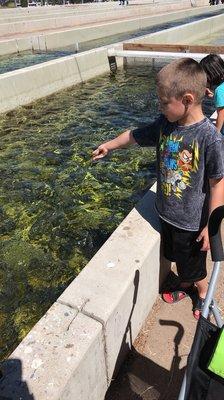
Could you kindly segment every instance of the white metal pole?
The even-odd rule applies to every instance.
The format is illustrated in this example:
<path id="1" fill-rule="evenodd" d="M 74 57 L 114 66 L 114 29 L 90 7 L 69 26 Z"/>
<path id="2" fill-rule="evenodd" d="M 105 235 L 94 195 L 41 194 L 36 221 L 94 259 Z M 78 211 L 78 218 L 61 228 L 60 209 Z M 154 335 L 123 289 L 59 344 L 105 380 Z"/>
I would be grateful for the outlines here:
<path id="1" fill-rule="evenodd" d="M 208 55 L 207 53 L 194 53 L 186 52 L 188 53 L 176 52 L 168 52 L 150 51 L 146 51 L 124 50 L 117 50 L 113 48 L 109 48 L 111 49 L 108 49 L 108 56 L 122 57 L 129 58 L 127 57 L 138 58 L 153 58 L 157 59 L 168 58 L 176 58 L 174 59 L 183 58 L 192 58 L 200 60 L 201 59 Z M 224 54 L 220 54 L 221 57 L 224 61 Z"/>

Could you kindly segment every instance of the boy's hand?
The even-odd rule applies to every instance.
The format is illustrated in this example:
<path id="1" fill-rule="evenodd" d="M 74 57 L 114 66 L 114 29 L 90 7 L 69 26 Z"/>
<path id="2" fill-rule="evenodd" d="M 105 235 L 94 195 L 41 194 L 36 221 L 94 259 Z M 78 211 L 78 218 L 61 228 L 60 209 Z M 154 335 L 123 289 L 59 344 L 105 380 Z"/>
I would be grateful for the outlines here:
<path id="1" fill-rule="evenodd" d="M 100 145 L 97 149 L 93 151 L 92 156 L 92 160 L 97 160 L 104 157 L 108 154 L 109 151 L 106 145 L 105 144 L 101 144 L 103 145 Z"/>
<path id="2" fill-rule="evenodd" d="M 210 244 L 209 240 L 208 227 L 206 226 L 201 232 L 200 234 L 196 240 L 198 242 L 200 242 L 202 239 L 203 243 L 202 246 L 200 250 L 202 251 L 206 251 L 210 250 Z"/>

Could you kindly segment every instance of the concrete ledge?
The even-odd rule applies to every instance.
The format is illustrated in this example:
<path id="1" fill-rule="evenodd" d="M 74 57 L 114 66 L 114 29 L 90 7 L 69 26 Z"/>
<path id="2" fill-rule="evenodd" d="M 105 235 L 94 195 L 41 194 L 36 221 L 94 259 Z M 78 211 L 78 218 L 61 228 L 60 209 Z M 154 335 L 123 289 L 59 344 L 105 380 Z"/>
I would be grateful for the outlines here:
<path id="1" fill-rule="evenodd" d="M 3 377 L 0 381 L 0 396 L 12 396 L 13 400 L 25 399 L 46 400 L 103 400 L 108 386 L 113 375 L 117 370 L 125 355 L 130 348 L 144 320 L 148 314 L 157 296 L 160 280 L 164 278 L 170 268 L 168 263 L 160 272 L 160 245 L 159 222 L 154 210 L 155 186 L 130 213 L 79 275 L 64 292 L 44 317 L 40 320 L 3 365 Z M 23 397 L 25 391 L 34 397 Z"/>
<path id="2" fill-rule="evenodd" d="M 84 28 L 79 28 L 71 30 L 67 30 L 63 32 L 58 32 L 46 34 L 45 35 L 46 50 L 51 50 L 77 43 L 82 43 L 90 40 L 99 39 L 104 37 L 131 31 L 138 30 L 158 25 L 162 23 L 166 23 L 180 19 L 186 17 L 186 10 L 184 11 L 168 12 L 165 14 L 159 15 L 155 15 L 147 16 L 139 18 L 135 18 L 123 21 L 118 21 L 110 22 L 96 26 L 92 26 Z M 187 11 L 188 17 L 198 15 L 202 13 L 202 9 L 192 9 Z M 211 12 L 211 8 L 207 7 L 203 9 L 203 13 L 204 12 Z M 36 49 L 34 46 L 34 49 L 38 50 L 38 46 Z"/>
<path id="3" fill-rule="evenodd" d="M 21 105 L 27 104 L 35 100 L 76 84 L 82 82 L 109 71 L 109 66 L 107 54 L 107 49 L 106 47 L 66 57 L 36 65 L 0 75 L 0 112 L 5 112 Z"/>
<path id="4" fill-rule="evenodd" d="M 212 34 L 220 30 L 220 34 L 222 33 L 222 29 L 219 28 L 223 25 L 224 19 L 224 14 L 219 15 L 211 17 L 179 26 L 154 33 L 147 35 L 142 36 L 139 38 L 135 38 L 130 41 L 137 43 L 161 43 L 165 44 L 167 43 L 174 44 L 178 42 L 178 44 L 184 43 L 185 44 L 189 44 L 204 37 Z M 178 40 L 176 39 L 178 34 Z"/>
<path id="5" fill-rule="evenodd" d="M 30 32 L 61 28 L 70 27 L 79 25 L 97 23 L 115 20 L 132 18 L 137 15 L 138 17 L 180 10 L 191 8 L 191 4 L 190 0 L 182 0 L 181 2 L 164 4 L 157 3 L 153 4 L 135 5 L 134 9 L 131 7 L 120 8 L 118 13 L 117 9 L 113 10 L 105 9 L 102 13 L 91 12 L 75 15 L 68 15 L 59 17 L 54 17 L 43 19 L 29 20 L 25 17 L 23 21 L 17 21 L 5 23 L 0 23 L 0 35 L 17 34 L 25 32 Z"/>
<path id="6" fill-rule="evenodd" d="M 108 379 L 112 378 L 114 371 L 118 366 L 126 347 L 130 348 L 132 339 L 136 337 L 142 324 L 153 304 L 158 293 L 159 283 L 159 255 L 160 245 L 159 224 L 153 208 L 155 195 L 151 190 L 144 199 L 144 203 L 147 203 L 147 213 L 150 223 L 141 216 L 142 205 L 139 205 L 139 213 L 135 208 L 120 225 L 105 244 L 80 274 L 58 299 L 61 303 L 80 310 L 85 314 L 101 322 L 105 330 L 108 372 Z"/>
<path id="7" fill-rule="evenodd" d="M 27 104 L 35 100 L 76 84 L 87 80 L 104 73 L 109 72 L 109 66 L 107 54 L 107 49 L 114 46 L 117 50 L 122 49 L 122 42 L 70 56 L 54 60 L 0 75 L 0 112 L 5 112 L 13 109 L 21 105 Z M 217 31 L 222 24 L 224 19 L 224 15 L 209 18 L 162 31 L 130 40 L 131 42 L 154 43 L 175 43 L 178 31 L 178 43 L 189 43 L 196 38 L 203 37 L 205 33 L 212 33 Z M 123 60 L 118 58 L 117 62 L 118 66 L 123 65 Z"/>
<path id="8" fill-rule="evenodd" d="M 164 14 L 137 17 L 123 21 L 115 21 L 96 25 L 63 30 L 63 31 L 39 34 L 37 35 L 33 34 L 29 37 L 18 38 L 0 41 L 0 55 L 11 54 L 24 51 L 25 50 L 39 50 L 44 51 L 57 49 L 76 44 L 77 43 L 82 43 L 90 40 L 99 39 L 106 36 L 110 36 L 121 33 L 127 32 L 161 24 L 161 20 L 164 23 L 187 17 L 186 16 L 186 10 L 182 11 L 168 12 Z M 188 17 L 198 15 L 207 12 L 213 12 L 212 7 L 204 7 L 202 8 L 196 8 L 188 9 L 187 12 Z"/>
<path id="9" fill-rule="evenodd" d="M 105 367 L 104 350 L 102 328 L 101 324 L 89 318 L 75 310 L 60 304 L 55 303 L 44 316 L 35 326 L 12 355 L 8 361 L 3 364 L 3 373 L 4 377 L 0 382 L 0 396 L 3 395 L 15 400 L 24 399 L 47 400 L 61 399 L 75 399 L 84 400 L 91 399 L 96 400 L 103 399 L 107 386 L 107 381 L 105 373 Z"/>

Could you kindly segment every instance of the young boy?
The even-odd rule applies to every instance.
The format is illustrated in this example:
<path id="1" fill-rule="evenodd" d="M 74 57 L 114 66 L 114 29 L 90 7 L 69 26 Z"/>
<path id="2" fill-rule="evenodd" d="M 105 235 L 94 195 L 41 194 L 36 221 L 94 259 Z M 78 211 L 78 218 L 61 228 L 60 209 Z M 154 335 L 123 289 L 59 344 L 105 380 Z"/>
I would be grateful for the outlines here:
<path id="1" fill-rule="evenodd" d="M 206 75 L 202 68 L 195 60 L 188 58 L 172 62 L 161 69 L 157 76 L 157 89 L 162 115 L 153 123 L 145 127 L 126 131 L 116 138 L 100 145 L 93 153 L 93 160 L 97 160 L 107 155 L 109 151 L 137 143 L 142 146 L 156 146 L 157 152 L 157 185 L 156 208 L 161 221 L 164 256 L 171 261 L 175 261 L 181 284 L 173 290 L 161 294 L 165 302 L 172 303 L 179 301 L 187 296 L 197 288 L 197 298 L 193 310 L 194 318 L 199 318 L 207 290 L 206 269 L 206 256 L 209 245 L 208 229 L 207 225 L 209 214 L 217 207 L 224 204 L 224 162 L 223 158 L 224 142 L 222 137 L 208 119 L 203 115 L 201 103 L 205 94 L 207 81 Z"/>

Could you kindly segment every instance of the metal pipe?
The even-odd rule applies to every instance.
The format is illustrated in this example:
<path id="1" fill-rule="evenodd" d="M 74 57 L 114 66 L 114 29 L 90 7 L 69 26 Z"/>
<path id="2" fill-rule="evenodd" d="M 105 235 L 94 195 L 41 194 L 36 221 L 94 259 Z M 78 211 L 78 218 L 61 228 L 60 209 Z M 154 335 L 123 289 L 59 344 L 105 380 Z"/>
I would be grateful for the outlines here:
<path id="1" fill-rule="evenodd" d="M 220 267 L 221 263 L 218 261 L 219 262 L 215 262 L 214 265 L 211 277 L 209 284 L 207 293 L 203 308 L 202 312 L 202 316 L 205 318 L 209 317 L 208 316 L 210 304 L 211 304 L 216 286 L 217 284 L 218 276 L 220 271 Z"/>
<path id="2" fill-rule="evenodd" d="M 122 57 L 143 58 L 156 58 L 154 59 L 161 58 L 188 58 L 201 59 L 208 55 L 209 54 L 203 53 L 191 53 L 189 52 L 185 53 L 175 52 L 143 51 L 122 50 L 117 50 L 113 48 L 109 48 L 111 49 L 108 49 L 108 56 Z M 220 54 L 221 57 L 224 61 L 224 54 Z"/>
<path id="3" fill-rule="evenodd" d="M 214 299 L 213 300 L 212 304 L 213 303 L 210 308 L 214 316 L 217 326 L 221 328 L 223 325 L 223 320 L 221 316 L 217 305 Z"/>

